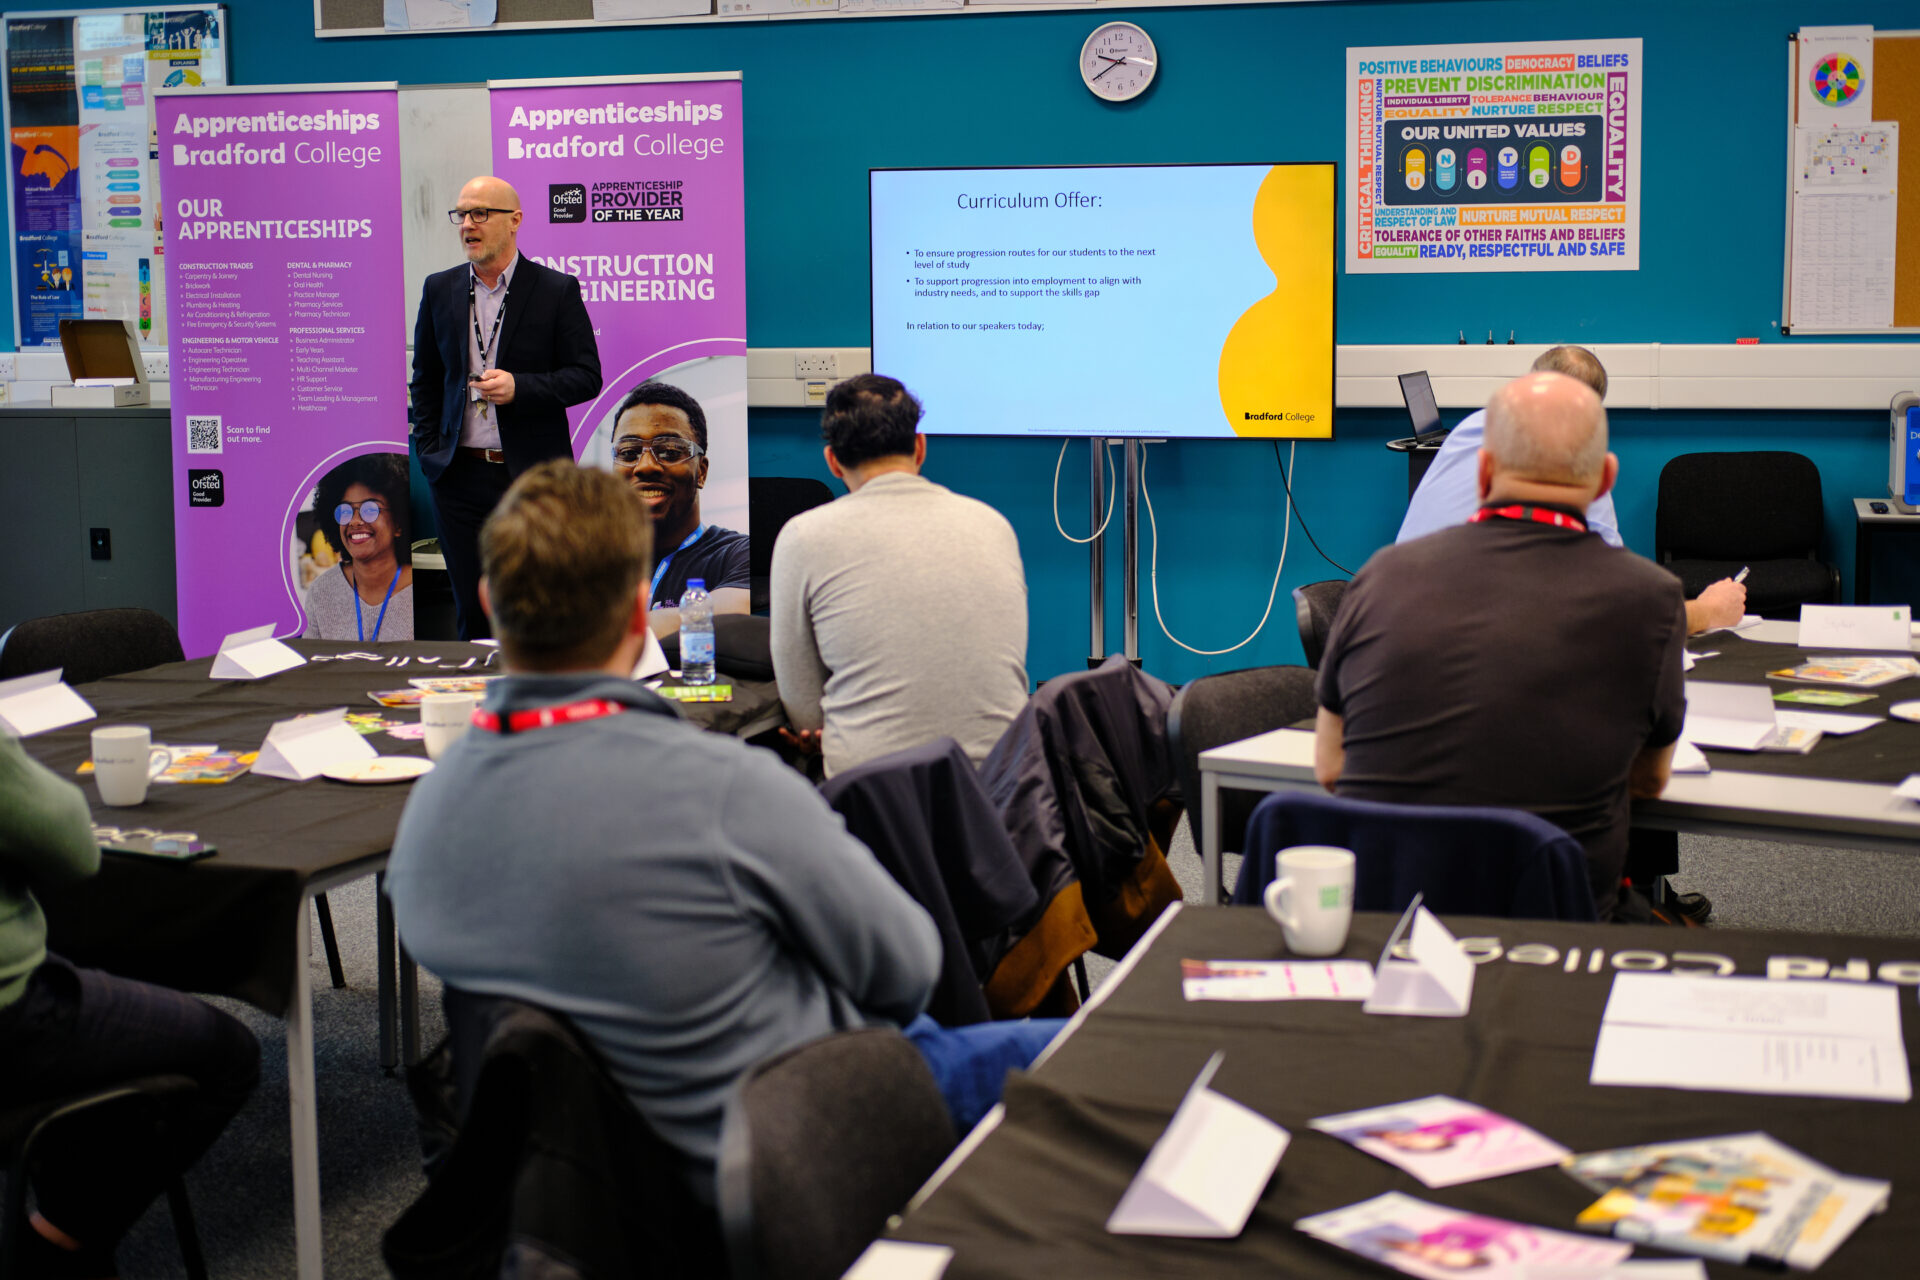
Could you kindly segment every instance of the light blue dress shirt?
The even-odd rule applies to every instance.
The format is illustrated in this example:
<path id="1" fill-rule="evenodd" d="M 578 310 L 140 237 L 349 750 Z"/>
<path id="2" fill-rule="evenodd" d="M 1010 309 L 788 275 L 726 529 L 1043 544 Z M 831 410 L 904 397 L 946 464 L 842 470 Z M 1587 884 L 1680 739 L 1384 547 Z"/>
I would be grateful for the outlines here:
<path id="1" fill-rule="evenodd" d="M 1479 505 L 1476 456 L 1484 440 L 1485 414 L 1483 409 L 1462 420 L 1446 438 L 1414 493 L 1395 542 L 1401 543 L 1466 522 Z M 1586 511 L 1589 528 L 1611 546 L 1623 546 L 1611 493 L 1600 496 Z"/>

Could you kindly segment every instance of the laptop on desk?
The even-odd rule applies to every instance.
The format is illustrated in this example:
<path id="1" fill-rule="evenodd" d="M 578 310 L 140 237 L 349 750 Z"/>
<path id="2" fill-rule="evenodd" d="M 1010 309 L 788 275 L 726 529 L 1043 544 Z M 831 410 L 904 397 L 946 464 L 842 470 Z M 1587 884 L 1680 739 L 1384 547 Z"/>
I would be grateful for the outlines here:
<path id="1" fill-rule="evenodd" d="M 1418 447 L 1434 443 L 1445 436 L 1429 376 L 1426 370 L 1398 375 L 1404 402 L 1414 429 L 1413 446 Z"/>

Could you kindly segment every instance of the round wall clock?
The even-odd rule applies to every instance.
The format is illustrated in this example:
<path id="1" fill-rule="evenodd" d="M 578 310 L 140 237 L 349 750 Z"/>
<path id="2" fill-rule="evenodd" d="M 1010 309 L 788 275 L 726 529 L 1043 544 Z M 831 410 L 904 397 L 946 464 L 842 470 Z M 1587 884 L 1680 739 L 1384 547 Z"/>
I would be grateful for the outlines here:
<path id="1" fill-rule="evenodd" d="M 1096 97 L 1113 102 L 1129 101 L 1143 93 L 1152 82 L 1157 71 L 1158 55 L 1153 41 L 1142 28 L 1130 22 L 1115 21 L 1105 23 L 1095 29 L 1084 42 L 1079 59 L 1080 73 L 1086 86 Z"/>

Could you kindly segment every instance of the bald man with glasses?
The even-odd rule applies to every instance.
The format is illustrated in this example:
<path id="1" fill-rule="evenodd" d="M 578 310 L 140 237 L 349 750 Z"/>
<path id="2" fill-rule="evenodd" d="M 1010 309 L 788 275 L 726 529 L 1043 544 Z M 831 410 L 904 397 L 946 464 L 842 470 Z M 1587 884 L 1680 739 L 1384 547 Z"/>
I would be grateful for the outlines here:
<path id="1" fill-rule="evenodd" d="M 491 631 L 478 597 L 480 528 L 515 476 L 548 458 L 573 456 L 566 409 L 597 396 L 603 383 L 594 331 L 576 279 L 517 253 L 517 235 L 523 216 L 519 194 L 499 177 L 481 176 L 467 182 L 447 217 L 457 231 L 467 262 L 426 278 L 415 327 L 409 415 L 412 447 L 431 486 L 462 639 L 486 638 Z"/>

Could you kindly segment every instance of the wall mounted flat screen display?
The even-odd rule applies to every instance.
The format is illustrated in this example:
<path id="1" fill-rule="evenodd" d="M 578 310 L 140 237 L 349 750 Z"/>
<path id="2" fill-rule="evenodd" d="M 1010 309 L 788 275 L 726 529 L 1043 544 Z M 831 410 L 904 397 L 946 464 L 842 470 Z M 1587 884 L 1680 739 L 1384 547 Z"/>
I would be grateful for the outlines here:
<path id="1" fill-rule="evenodd" d="M 1333 433 L 1336 167 L 1331 163 L 871 170 L 872 367 L 903 382 L 925 405 L 924 431 L 942 434 L 1213 438 L 1330 439 Z"/>

